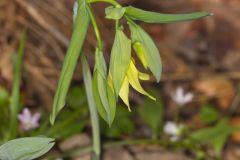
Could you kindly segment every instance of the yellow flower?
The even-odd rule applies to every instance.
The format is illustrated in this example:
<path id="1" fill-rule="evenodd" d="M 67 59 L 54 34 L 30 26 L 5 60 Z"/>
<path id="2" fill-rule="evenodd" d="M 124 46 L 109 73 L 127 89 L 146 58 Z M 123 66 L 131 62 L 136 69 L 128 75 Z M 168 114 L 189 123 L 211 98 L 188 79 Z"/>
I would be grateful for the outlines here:
<path id="1" fill-rule="evenodd" d="M 149 78 L 150 78 L 148 74 L 142 73 L 137 69 L 134 63 L 134 62 L 133 58 L 131 61 L 125 77 L 122 85 L 120 91 L 119 95 L 120 97 L 123 101 L 128 107 L 129 111 L 131 111 L 129 103 L 129 96 L 128 98 L 129 92 L 129 84 L 137 91 L 142 94 L 145 95 L 154 100 L 156 100 L 156 99 L 146 92 L 142 87 L 139 80 L 149 80 Z"/>

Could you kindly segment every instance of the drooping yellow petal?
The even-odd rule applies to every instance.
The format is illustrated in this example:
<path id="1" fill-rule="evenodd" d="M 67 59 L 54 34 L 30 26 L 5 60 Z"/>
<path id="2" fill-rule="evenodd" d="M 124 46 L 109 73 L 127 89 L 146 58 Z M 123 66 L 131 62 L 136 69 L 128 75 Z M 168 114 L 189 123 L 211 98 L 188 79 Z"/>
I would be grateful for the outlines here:
<path id="1" fill-rule="evenodd" d="M 128 80 L 132 87 L 137 91 L 142 94 L 147 96 L 153 100 L 157 100 L 156 99 L 146 92 L 142 87 L 139 81 L 139 72 L 132 61 L 131 61 L 129 69 L 127 73 Z"/>
<path id="2" fill-rule="evenodd" d="M 128 98 L 129 94 L 129 84 L 128 79 L 126 76 L 124 80 L 121 88 L 119 94 L 120 97 L 127 106 L 129 111 L 131 112 L 131 109 L 129 103 L 129 96 Z"/>
<path id="3" fill-rule="evenodd" d="M 144 53 L 144 49 L 141 43 L 139 42 L 135 42 L 133 45 L 133 47 L 138 57 L 142 63 L 145 69 L 149 68 L 148 67 L 148 64 Z"/>
<path id="4" fill-rule="evenodd" d="M 138 72 L 139 74 L 139 79 L 142 80 L 146 81 L 150 79 L 150 78 L 149 74 L 144 73 L 140 72 Z"/>

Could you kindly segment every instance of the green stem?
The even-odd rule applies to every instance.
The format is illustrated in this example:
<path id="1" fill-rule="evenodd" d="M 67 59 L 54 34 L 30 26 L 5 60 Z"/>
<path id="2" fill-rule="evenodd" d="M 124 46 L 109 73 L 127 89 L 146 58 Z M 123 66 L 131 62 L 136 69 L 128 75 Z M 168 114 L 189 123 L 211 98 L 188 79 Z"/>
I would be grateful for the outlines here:
<path id="1" fill-rule="evenodd" d="M 98 45 L 98 48 L 101 52 L 103 48 L 102 41 L 99 29 L 95 18 L 92 10 L 90 5 L 88 5 L 87 9 L 92 23 L 95 33 Z"/>
<path id="2" fill-rule="evenodd" d="M 122 6 L 119 4 L 119 3 L 113 0 L 88 0 L 88 3 L 92 3 L 101 2 L 109 3 L 115 6 L 116 7 Z"/>
<path id="3" fill-rule="evenodd" d="M 126 18 L 127 22 L 135 26 L 136 25 L 134 21 L 126 15 L 123 16 Z"/>
<path id="4" fill-rule="evenodd" d="M 116 20 L 115 23 L 116 31 L 119 27 L 119 20 Z"/>
<path id="5" fill-rule="evenodd" d="M 81 62 L 82 66 L 84 83 L 87 96 L 89 109 L 90 113 L 92 127 L 93 137 L 93 153 L 92 160 L 98 160 L 100 159 L 101 149 L 100 132 L 99 121 L 96 107 L 95 102 L 93 98 L 92 87 L 92 80 L 90 68 L 84 55 L 83 53 L 81 57 Z"/>

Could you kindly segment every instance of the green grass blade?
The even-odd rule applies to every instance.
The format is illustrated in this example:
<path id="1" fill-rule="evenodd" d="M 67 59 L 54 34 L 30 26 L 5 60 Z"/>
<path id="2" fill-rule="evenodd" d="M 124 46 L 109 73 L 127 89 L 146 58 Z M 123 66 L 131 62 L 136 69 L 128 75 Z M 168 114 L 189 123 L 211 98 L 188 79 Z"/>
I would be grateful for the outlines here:
<path id="1" fill-rule="evenodd" d="M 12 93 L 10 101 L 10 111 L 11 115 L 10 124 L 10 137 L 8 138 L 12 139 L 16 138 L 17 126 L 17 115 L 19 111 L 20 105 L 20 89 L 21 77 L 22 63 L 24 52 L 26 37 L 26 33 L 24 30 L 21 35 L 20 42 L 18 50 L 18 54 L 17 54 L 15 63 L 14 64 L 14 78 L 12 90 Z"/>
<path id="2" fill-rule="evenodd" d="M 81 53 L 82 47 L 85 39 L 89 24 L 90 20 L 89 15 L 87 9 L 87 2 L 84 0 L 78 1 L 79 5 L 78 12 L 76 18 L 74 26 L 74 30 L 72 36 L 66 56 L 64 62 L 60 77 L 57 88 L 57 90 L 54 97 L 53 108 L 52 115 L 51 113 L 50 120 L 51 124 L 53 124 L 58 113 L 64 106 L 65 104 L 65 98 L 66 98 L 74 71 L 79 57 Z"/>

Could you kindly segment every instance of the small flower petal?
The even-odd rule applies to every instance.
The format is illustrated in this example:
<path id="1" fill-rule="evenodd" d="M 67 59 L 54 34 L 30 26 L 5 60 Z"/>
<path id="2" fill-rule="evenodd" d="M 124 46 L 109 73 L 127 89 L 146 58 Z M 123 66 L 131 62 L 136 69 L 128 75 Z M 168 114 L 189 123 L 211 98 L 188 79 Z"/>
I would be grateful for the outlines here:
<path id="1" fill-rule="evenodd" d="M 194 96 L 192 95 L 194 94 L 189 93 L 185 95 L 185 103 L 191 102 Z"/>
<path id="2" fill-rule="evenodd" d="M 194 97 L 192 93 L 190 93 L 184 94 L 184 91 L 182 87 L 179 87 L 175 90 L 177 91 L 173 94 L 171 96 L 175 103 L 176 103 L 180 106 L 182 106 L 192 101 L 193 97 Z"/>
<path id="3" fill-rule="evenodd" d="M 129 94 L 129 82 L 127 77 L 125 77 L 124 81 L 120 90 L 119 95 L 123 101 L 127 106 L 129 111 L 131 112 L 131 109 L 129 103 L 129 96 L 128 98 Z"/>
<path id="4" fill-rule="evenodd" d="M 177 126 L 174 122 L 169 121 L 167 122 L 166 123 L 164 127 L 164 132 L 169 135 L 175 135 L 173 136 L 177 135 L 178 131 L 178 127 Z"/>
<path id="5" fill-rule="evenodd" d="M 41 114 L 39 113 L 35 113 L 32 118 L 32 122 L 38 122 L 40 120 Z"/>
<path id="6" fill-rule="evenodd" d="M 18 118 L 20 122 L 25 123 L 26 123 L 31 119 L 31 115 L 30 111 L 26 108 L 24 108 L 22 113 L 18 115 Z"/>
<path id="7" fill-rule="evenodd" d="M 36 128 L 39 126 L 39 121 L 41 114 L 39 113 L 35 113 L 32 117 L 32 115 L 29 109 L 28 108 L 24 108 L 22 113 L 18 115 L 18 118 L 21 124 L 21 127 L 25 130 L 27 131 L 28 130 Z"/>
<path id="8" fill-rule="evenodd" d="M 139 81 L 139 72 L 135 66 L 133 62 L 134 61 L 131 61 L 128 72 L 127 71 L 127 75 L 129 82 L 134 89 L 140 93 L 149 97 L 150 99 L 155 100 L 156 100 L 156 99 L 146 92 L 142 87 Z"/>
<path id="9" fill-rule="evenodd" d="M 164 132 L 168 135 L 170 136 L 170 140 L 174 142 L 175 141 L 177 141 L 180 137 L 184 128 L 184 126 L 180 124 L 181 125 L 176 124 L 175 122 L 169 121 L 164 125 Z"/>

